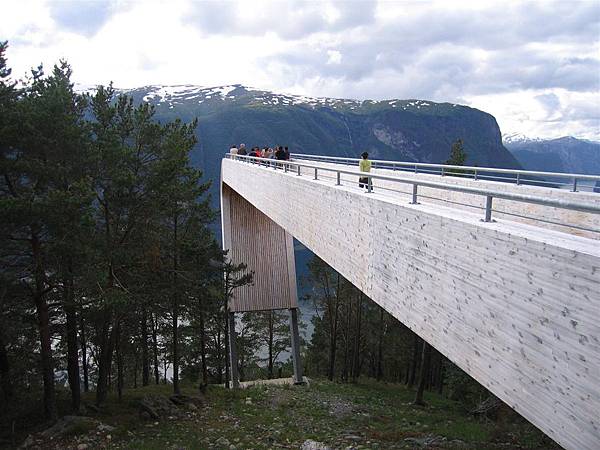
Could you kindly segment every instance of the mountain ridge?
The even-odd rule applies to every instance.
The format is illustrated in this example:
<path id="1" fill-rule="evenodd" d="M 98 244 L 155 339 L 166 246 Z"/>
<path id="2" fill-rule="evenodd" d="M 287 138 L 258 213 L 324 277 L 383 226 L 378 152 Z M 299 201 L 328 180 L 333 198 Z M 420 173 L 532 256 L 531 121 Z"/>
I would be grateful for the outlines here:
<path id="1" fill-rule="evenodd" d="M 539 142 L 560 141 L 576 140 L 577 141 L 591 143 L 596 144 L 600 144 L 600 141 L 592 140 L 588 139 L 580 138 L 570 135 L 566 135 L 552 138 L 532 137 L 517 132 L 515 133 L 503 133 L 502 138 L 503 144 L 507 145 L 525 143 Z"/>
<path id="2" fill-rule="evenodd" d="M 600 142 L 576 138 L 572 136 L 565 136 L 552 139 L 521 140 L 505 141 L 504 145 L 519 161 L 526 170 L 539 170 L 552 172 L 575 173 L 590 175 L 600 175 Z"/>

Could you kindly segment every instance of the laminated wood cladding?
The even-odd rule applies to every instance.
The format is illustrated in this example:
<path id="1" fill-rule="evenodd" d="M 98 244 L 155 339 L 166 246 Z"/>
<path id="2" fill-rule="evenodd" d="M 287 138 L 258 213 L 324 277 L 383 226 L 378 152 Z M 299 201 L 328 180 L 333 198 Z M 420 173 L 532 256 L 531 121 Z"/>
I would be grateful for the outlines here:
<path id="1" fill-rule="evenodd" d="M 314 180 L 312 176 L 302 176 L 225 159 L 222 164 L 223 181 L 256 208 L 300 241 L 371 298 L 566 449 L 600 449 L 600 242 L 596 240 L 500 218 L 494 223 L 481 222 L 481 212 L 433 204 L 409 205 L 404 196 L 378 190 L 371 194 L 359 191 L 355 183 L 337 186 L 328 179 Z"/>
<path id="2" fill-rule="evenodd" d="M 234 264 L 243 263 L 247 265 L 247 270 L 253 272 L 253 284 L 240 287 L 235 290 L 229 305 L 230 312 L 241 312 L 296 308 L 297 300 L 296 279 L 292 236 L 225 184 L 222 184 L 222 212 L 224 249 L 229 249 L 229 257 Z"/>

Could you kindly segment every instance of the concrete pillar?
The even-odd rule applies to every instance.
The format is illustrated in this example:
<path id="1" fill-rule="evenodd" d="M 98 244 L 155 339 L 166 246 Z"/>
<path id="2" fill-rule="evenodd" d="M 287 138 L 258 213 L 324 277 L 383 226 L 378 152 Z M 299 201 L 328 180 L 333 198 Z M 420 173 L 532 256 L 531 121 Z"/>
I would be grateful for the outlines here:
<path id="1" fill-rule="evenodd" d="M 238 362 L 235 335 L 235 314 L 232 312 L 228 312 L 228 329 L 229 333 L 228 337 L 229 349 L 229 355 L 231 384 L 231 388 L 239 388 Z"/>
<path id="2" fill-rule="evenodd" d="M 303 384 L 303 371 L 301 358 L 300 353 L 300 341 L 298 321 L 298 315 L 297 308 L 289 308 L 290 316 L 291 345 L 294 374 L 293 376 L 295 384 Z"/>

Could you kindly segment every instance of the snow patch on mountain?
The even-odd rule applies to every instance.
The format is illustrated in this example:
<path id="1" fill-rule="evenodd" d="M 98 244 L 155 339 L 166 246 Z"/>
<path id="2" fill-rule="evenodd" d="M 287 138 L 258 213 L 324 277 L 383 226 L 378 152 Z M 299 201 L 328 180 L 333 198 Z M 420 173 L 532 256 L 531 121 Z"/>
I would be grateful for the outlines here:
<path id="1" fill-rule="evenodd" d="M 418 110 L 436 105 L 433 103 L 416 99 L 404 100 L 395 99 L 385 100 L 362 100 L 322 97 L 314 97 L 297 94 L 276 93 L 237 84 L 208 87 L 188 84 L 180 85 L 151 85 L 133 89 L 115 89 L 118 93 L 137 92 L 143 94 L 142 100 L 157 105 L 165 105 L 171 109 L 175 106 L 191 101 L 200 104 L 207 102 L 211 103 L 218 102 L 227 102 L 243 100 L 252 104 L 272 106 L 301 106 L 314 109 L 324 107 L 333 109 L 356 110 L 366 106 L 388 105 L 393 108 L 405 110 Z M 77 91 L 93 94 L 96 86 L 82 86 Z"/>
<path id="2" fill-rule="evenodd" d="M 508 133 L 502 133 L 502 139 L 503 143 L 508 144 L 520 143 L 527 142 L 538 142 L 543 140 L 539 138 L 531 138 L 521 133 L 517 132 L 510 132 Z"/>

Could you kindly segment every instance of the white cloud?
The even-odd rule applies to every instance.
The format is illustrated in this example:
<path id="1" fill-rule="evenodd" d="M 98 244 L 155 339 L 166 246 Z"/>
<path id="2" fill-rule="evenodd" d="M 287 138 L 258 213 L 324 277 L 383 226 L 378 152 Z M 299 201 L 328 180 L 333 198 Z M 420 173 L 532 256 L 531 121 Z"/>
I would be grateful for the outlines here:
<path id="1" fill-rule="evenodd" d="M 328 60 L 327 59 L 327 64 L 340 64 L 342 61 L 342 55 L 339 51 L 335 50 L 327 50 Z"/>
<path id="2" fill-rule="evenodd" d="M 132 87 L 150 84 L 186 84 L 215 85 L 237 83 L 300 94 L 360 98 L 421 98 L 436 101 L 462 102 L 494 114 L 503 131 L 550 137 L 569 134 L 600 140 L 600 5 L 597 1 L 555 2 L 340 1 L 308 2 L 295 0 L 277 1 L 198 2 L 194 0 L 152 1 L 90 0 L 86 2 L 13 0 L 4 3 L 0 23 L 0 39 L 9 39 L 8 59 L 14 74 L 20 74 L 42 61 L 47 67 L 66 57 L 74 68 L 74 80 L 85 85 L 114 81 L 118 87 Z"/>

